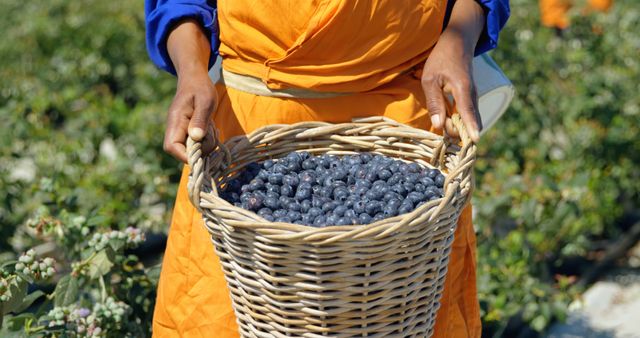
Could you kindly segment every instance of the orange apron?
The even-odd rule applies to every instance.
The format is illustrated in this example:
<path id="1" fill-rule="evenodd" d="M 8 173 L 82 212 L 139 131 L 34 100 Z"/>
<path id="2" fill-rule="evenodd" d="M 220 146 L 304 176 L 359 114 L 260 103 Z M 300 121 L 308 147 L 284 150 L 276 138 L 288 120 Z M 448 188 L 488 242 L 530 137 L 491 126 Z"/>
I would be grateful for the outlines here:
<path id="1" fill-rule="evenodd" d="M 220 101 L 213 118 L 222 139 L 248 133 L 264 125 L 305 121 L 348 122 L 354 117 L 381 115 L 421 128 L 430 128 L 430 122 L 419 77 L 409 71 L 414 65 L 420 67 L 440 35 L 446 2 L 435 0 L 304 1 L 288 0 L 260 1 L 218 1 L 218 8 L 221 39 L 220 53 L 226 70 L 259 78 L 271 88 L 302 88 L 318 91 L 352 93 L 328 98 L 286 98 L 259 96 L 218 85 Z M 180 184 L 161 273 L 153 322 L 153 337 L 200 337 L 233 338 L 239 337 L 226 282 L 209 236 L 202 223 L 201 215 L 197 213 L 187 198 L 186 185 L 189 169 L 185 167 Z M 471 221 L 471 208 L 467 207 L 461 216 L 452 249 L 449 268 L 435 330 L 435 337 L 480 337 L 480 319 L 476 288 L 475 237 Z"/>

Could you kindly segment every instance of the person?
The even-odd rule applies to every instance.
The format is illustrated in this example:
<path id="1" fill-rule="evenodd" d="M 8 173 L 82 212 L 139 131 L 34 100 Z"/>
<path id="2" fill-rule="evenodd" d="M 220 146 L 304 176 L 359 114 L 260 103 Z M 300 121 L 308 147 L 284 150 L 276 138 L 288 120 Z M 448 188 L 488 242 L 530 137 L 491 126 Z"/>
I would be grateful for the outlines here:
<path id="1" fill-rule="evenodd" d="M 542 25 L 554 29 L 559 32 L 569 27 L 570 21 L 568 14 L 569 10 L 573 7 L 573 0 L 539 0 L 539 5 Z M 587 12 L 592 11 L 596 11 L 605 12 L 609 10 L 613 4 L 613 0 L 589 0 L 587 4 Z"/>
<path id="2" fill-rule="evenodd" d="M 478 141 L 480 128 L 471 65 L 472 57 L 496 47 L 499 33 L 509 15 L 509 0 L 421 0 L 401 1 L 393 0 L 305 1 L 289 0 L 251 1 L 145 0 L 148 52 L 155 65 L 177 76 L 177 90 L 168 111 L 164 150 L 186 163 L 185 143 L 187 137 L 202 141 L 211 149 L 209 126 L 215 125 L 222 140 L 248 133 L 264 125 L 305 121 L 348 122 L 354 117 L 385 116 L 403 123 L 441 133 L 444 128 L 454 134 L 446 101 L 450 95 L 473 140 Z M 180 182 L 159 283 L 153 321 L 153 336 L 158 337 L 239 337 L 238 328 L 222 270 L 200 215 L 189 202 L 186 189 L 189 169 L 185 165 Z M 471 221 L 471 209 L 468 205 L 461 215 L 452 248 L 449 267 L 435 329 L 435 337 L 480 337 L 481 327 L 476 287 L 475 236 Z M 207 72 L 218 54 L 222 57 L 223 83 L 213 84 Z M 240 90 L 247 83 L 260 87 L 254 90 Z"/>

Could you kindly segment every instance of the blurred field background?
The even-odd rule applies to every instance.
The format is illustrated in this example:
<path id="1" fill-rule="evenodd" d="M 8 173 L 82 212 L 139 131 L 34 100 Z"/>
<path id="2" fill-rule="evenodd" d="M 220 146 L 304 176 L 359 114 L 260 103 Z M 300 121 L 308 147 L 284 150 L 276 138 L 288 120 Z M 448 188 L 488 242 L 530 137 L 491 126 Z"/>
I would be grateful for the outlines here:
<path id="1" fill-rule="evenodd" d="M 55 335 L 86 336 L 77 332 L 78 321 L 50 327 L 53 304 L 68 312 L 112 299 L 127 311 L 118 319 L 92 308 L 96 319 L 101 325 L 101 337 L 148 336 L 159 265 L 181 166 L 161 151 L 165 114 L 175 89 L 175 79 L 155 68 L 145 55 L 143 1 L 54 0 L 46 2 L 4 0 L 0 6 L 0 264 L 0 280 L 10 281 L 16 258 L 32 247 L 39 257 L 55 257 L 56 276 L 8 287 L 14 297 L 0 306 L 3 317 L 1 337 Z M 475 197 L 479 284 L 485 337 L 534 337 L 543 334 L 551 324 L 565 319 L 569 304 L 610 267 L 638 274 L 638 259 L 629 253 L 638 232 L 640 197 L 640 7 L 635 0 L 618 0 L 610 13 L 577 17 L 562 39 L 540 25 L 537 0 L 511 0 L 512 17 L 501 36 L 500 47 L 491 54 L 518 89 L 511 108 L 480 143 Z M 129 228 L 143 229 L 148 240 L 139 247 L 111 244 L 107 249 L 88 244 L 94 234 Z"/>

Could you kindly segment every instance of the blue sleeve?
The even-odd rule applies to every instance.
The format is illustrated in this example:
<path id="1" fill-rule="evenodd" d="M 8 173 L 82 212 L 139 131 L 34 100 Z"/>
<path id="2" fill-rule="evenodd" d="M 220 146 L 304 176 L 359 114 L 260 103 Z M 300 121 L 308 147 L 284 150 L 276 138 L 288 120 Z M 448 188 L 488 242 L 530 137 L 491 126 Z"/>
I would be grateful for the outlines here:
<path id="1" fill-rule="evenodd" d="M 476 56 L 487 52 L 497 47 L 498 39 L 500 31 L 505 25 L 510 15 L 510 9 L 509 0 L 476 0 L 484 9 L 486 21 L 484 29 L 476 46 L 475 54 Z M 447 5 L 447 9 L 445 19 L 445 27 L 448 22 L 455 2 L 457 0 L 448 0 Z"/>
<path id="2" fill-rule="evenodd" d="M 212 52 L 209 62 L 209 69 L 213 64 L 217 56 L 219 41 L 218 34 L 217 11 L 215 1 L 200 0 L 145 0 L 146 47 L 151 60 L 160 68 L 174 75 L 176 71 L 167 51 L 167 36 L 176 24 L 185 19 L 195 19 L 199 21 L 209 38 L 211 45 Z"/>

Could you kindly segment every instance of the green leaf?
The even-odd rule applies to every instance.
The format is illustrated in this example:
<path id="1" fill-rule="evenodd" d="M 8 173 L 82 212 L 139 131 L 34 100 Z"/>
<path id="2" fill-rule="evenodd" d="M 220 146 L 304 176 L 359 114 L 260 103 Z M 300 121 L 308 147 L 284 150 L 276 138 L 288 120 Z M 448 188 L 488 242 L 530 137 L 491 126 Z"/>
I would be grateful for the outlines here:
<path id="1" fill-rule="evenodd" d="M 21 312 L 25 310 L 31 306 L 38 298 L 39 298 L 46 294 L 41 290 L 37 290 L 27 295 L 23 300 L 22 304 L 19 305 L 15 310 L 15 312 Z"/>
<path id="2" fill-rule="evenodd" d="M 77 300 L 79 291 L 79 287 L 78 278 L 68 275 L 60 279 L 57 285 L 54 293 L 55 295 L 54 306 L 59 307 L 66 306 L 71 304 Z"/>
<path id="3" fill-rule="evenodd" d="M 23 313 L 21 314 L 7 317 L 6 324 L 7 329 L 13 331 L 17 333 L 22 333 L 22 336 L 28 336 L 23 331 L 24 326 L 25 328 L 27 320 L 36 320 L 35 314 L 30 313 Z M 5 337 L 4 335 L 0 335 L 0 336 Z"/>
<path id="4" fill-rule="evenodd" d="M 15 312 L 19 308 L 23 301 L 27 293 L 28 283 L 21 279 L 14 279 L 9 285 L 9 293 L 11 296 L 7 302 L 3 303 L 2 310 L 3 314 Z"/>
<path id="5" fill-rule="evenodd" d="M 89 262 L 89 276 L 92 280 L 100 277 L 108 273 L 113 265 L 113 264 L 105 250 L 102 250 L 95 255 Z"/>

